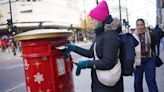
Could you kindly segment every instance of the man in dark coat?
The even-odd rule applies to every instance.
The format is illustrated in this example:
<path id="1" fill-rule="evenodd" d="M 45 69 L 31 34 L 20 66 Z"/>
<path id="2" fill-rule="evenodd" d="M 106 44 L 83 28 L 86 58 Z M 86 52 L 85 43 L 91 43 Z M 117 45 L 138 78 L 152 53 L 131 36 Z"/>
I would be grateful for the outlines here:
<path id="1" fill-rule="evenodd" d="M 155 29 L 153 31 L 154 35 L 155 34 L 157 42 L 156 45 L 157 43 L 156 48 L 157 49 L 156 52 L 157 56 L 161 55 L 160 54 L 160 41 L 163 36 L 164 32 L 162 30 L 159 26 L 160 25 L 156 25 Z"/>
<path id="2" fill-rule="evenodd" d="M 114 19 L 110 16 L 107 4 L 105 1 L 102 1 L 98 6 L 91 11 L 89 15 L 92 19 L 92 24 L 95 25 L 96 40 L 95 41 L 92 45 L 90 49 L 88 50 L 82 48 L 71 44 L 67 45 L 67 49 L 70 51 L 74 51 L 74 52 L 86 57 L 93 58 L 94 58 L 93 60 L 89 60 L 79 61 L 77 65 L 76 75 L 79 76 L 81 71 L 81 69 L 91 68 L 91 73 L 92 83 L 92 87 L 91 85 L 92 92 L 123 92 L 123 78 L 122 74 L 121 76 L 117 83 L 113 86 L 107 86 L 103 84 L 99 81 L 97 77 L 96 70 L 109 70 L 113 68 L 117 63 L 118 61 L 117 57 L 120 47 L 120 38 L 118 32 L 119 30 L 120 32 L 120 23 L 119 19 Z M 94 46 L 95 46 L 95 50 L 99 59 L 100 60 L 95 60 L 94 51 Z M 95 44 L 95 42 L 96 43 L 96 47 Z"/>

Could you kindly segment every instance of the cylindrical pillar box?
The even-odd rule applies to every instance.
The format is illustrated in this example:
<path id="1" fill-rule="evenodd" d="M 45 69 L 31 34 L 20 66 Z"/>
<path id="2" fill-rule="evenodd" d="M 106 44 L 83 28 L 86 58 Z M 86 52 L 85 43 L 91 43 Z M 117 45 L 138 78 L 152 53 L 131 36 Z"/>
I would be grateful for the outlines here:
<path id="1" fill-rule="evenodd" d="M 57 48 L 60 46 L 63 46 L 68 43 L 69 43 L 68 38 L 71 34 L 72 33 L 65 30 L 45 29 L 40 29 L 36 30 L 33 30 L 16 35 L 15 38 L 17 40 L 21 40 L 22 54 L 24 65 L 26 85 L 27 92 L 74 92 L 73 80 L 72 71 L 73 66 L 72 59 L 70 55 L 69 56 L 67 59 L 64 58 L 61 50 Z"/>

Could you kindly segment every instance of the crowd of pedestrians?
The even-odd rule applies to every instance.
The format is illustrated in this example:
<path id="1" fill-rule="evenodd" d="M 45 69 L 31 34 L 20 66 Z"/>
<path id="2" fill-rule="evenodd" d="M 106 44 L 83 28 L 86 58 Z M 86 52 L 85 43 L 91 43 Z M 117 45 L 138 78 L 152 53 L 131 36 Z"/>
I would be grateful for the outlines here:
<path id="1" fill-rule="evenodd" d="M 2 53 L 14 53 L 12 54 L 16 55 L 16 52 L 21 52 L 21 43 L 17 41 L 13 41 L 10 39 L 9 39 L 4 38 L 0 40 L 0 48 Z"/>

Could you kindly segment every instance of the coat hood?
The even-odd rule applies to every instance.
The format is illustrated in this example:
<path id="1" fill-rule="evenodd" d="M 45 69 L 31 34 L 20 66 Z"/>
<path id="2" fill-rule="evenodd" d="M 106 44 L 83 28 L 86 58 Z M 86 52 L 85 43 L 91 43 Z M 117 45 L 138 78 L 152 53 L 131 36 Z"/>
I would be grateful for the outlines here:
<path id="1" fill-rule="evenodd" d="M 121 23 L 119 19 L 117 18 L 113 18 L 113 21 L 109 24 L 105 24 L 104 29 L 105 31 L 116 30 L 121 27 Z"/>

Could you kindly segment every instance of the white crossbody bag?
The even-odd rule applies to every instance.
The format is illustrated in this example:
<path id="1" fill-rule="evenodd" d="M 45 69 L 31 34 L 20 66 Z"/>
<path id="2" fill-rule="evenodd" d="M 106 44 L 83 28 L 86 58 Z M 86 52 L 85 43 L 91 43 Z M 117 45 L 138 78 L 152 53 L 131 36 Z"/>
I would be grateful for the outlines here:
<path id="1" fill-rule="evenodd" d="M 119 80 L 121 76 L 121 64 L 119 58 L 117 63 L 112 69 L 108 70 L 100 70 L 96 69 L 97 79 L 98 77 L 99 82 L 107 86 L 114 86 Z M 95 60 L 99 60 L 97 56 L 96 49 L 96 42 L 94 45 L 94 52 Z"/>

